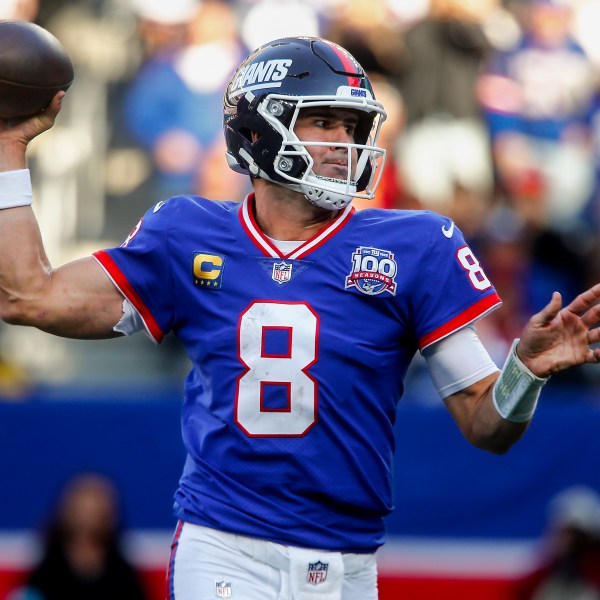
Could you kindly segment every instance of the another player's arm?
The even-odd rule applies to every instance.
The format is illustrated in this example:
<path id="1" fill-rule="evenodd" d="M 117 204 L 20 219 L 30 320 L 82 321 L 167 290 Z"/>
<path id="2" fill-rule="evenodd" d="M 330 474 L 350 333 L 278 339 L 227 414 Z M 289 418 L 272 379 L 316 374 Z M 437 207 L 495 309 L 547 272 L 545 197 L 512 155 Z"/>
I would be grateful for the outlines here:
<path id="1" fill-rule="evenodd" d="M 34 326 L 57 335 L 82 338 L 98 338 L 116 336 L 113 327 L 121 318 L 123 298 L 97 262 L 91 257 L 70 263 L 58 269 L 52 268 L 45 253 L 38 225 L 30 206 L 0 209 L 0 318 L 9 323 Z M 64 94 L 59 92 L 46 112 L 23 122 L 0 121 L 0 171 L 23 169 L 26 165 L 25 153 L 29 141 L 52 126 L 60 108 L 60 100 Z"/>

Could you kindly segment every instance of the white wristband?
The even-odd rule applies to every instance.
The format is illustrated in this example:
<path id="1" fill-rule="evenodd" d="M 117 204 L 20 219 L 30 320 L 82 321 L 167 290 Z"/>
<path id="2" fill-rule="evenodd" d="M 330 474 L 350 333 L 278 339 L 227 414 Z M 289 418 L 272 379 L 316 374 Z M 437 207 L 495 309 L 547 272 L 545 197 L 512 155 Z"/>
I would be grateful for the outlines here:
<path id="1" fill-rule="evenodd" d="M 32 187 L 29 168 L 0 172 L 0 209 L 4 209 L 30 205 L 32 204 Z"/>
<path id="2" fill-rule="evenodd" d="M 515 339 L 513 343 L 501 373 L 493 388 L 493 399 L 494 405 L 501 416 L 505 419 L 515 422 L 525 422 L 530 420 L 534 414 L 541 389 L 549 378 L 540 378 L 528 369 L 516 354 L 516 349 L 519 339 Z"/>

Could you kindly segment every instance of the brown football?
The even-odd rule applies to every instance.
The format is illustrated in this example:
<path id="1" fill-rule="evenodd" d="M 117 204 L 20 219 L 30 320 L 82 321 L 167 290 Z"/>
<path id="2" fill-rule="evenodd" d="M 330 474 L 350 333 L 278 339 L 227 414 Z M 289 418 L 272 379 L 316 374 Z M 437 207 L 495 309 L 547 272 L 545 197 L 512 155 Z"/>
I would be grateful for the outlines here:
<path id="1" fill-rule="evenodd" d="M 0 22 L 0 118 L 12 118 L 32 115 L 43 110 L 58 91 L 68 89 L 74 79 L 74 72 L 72 62 L 67 52 L 57 38 L 39 25 L 25 21 L 7 20 Z"/>

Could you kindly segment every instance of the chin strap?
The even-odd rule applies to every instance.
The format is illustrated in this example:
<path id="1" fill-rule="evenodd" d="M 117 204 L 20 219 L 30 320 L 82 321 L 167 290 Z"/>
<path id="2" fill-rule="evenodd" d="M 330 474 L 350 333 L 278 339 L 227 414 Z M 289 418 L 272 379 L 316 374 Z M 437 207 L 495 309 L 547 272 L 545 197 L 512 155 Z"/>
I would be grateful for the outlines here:
<path id="1" fill-rule="evenodd" d="M 321 208 L 332 210 L 337 210 L 345 208 L 353 200 L 356 189 L 355 185 L 348 186 L 347 184 L 335 182 L 328 179 L 327 185 L 339 187 L 340 191 L 329 190 L 325 190 L 312 185 L 312 181 L 318 182 L 320 178 L 317 176 L 308 176 L 305 183 L 301 183 L 298 187 L 311 203 Z"/>

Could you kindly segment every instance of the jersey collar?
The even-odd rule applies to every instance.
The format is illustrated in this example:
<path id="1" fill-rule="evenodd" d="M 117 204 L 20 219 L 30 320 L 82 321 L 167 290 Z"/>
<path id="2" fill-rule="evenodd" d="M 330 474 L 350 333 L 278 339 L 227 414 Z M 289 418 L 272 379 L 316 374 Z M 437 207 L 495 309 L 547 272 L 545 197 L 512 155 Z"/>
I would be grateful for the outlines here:
<path id="1" fill-rule="evenodd" d="M 250 193 L 245 199 L 239 212 L 241 222 L 242 226 L 253 243 L 265 256 L 275 258 L 302 259 L 321 246 L 345 226 L 355 211 L 355 208 L 350 205 L 339 211 L 335 218 L 324 226 L 320 231 L 289 254 L 284 254 L 277 248 L 273 244 L 268 238 L 260 229 L 255 219 L 253 210 L 254 198 L 254 193 Z"/>

